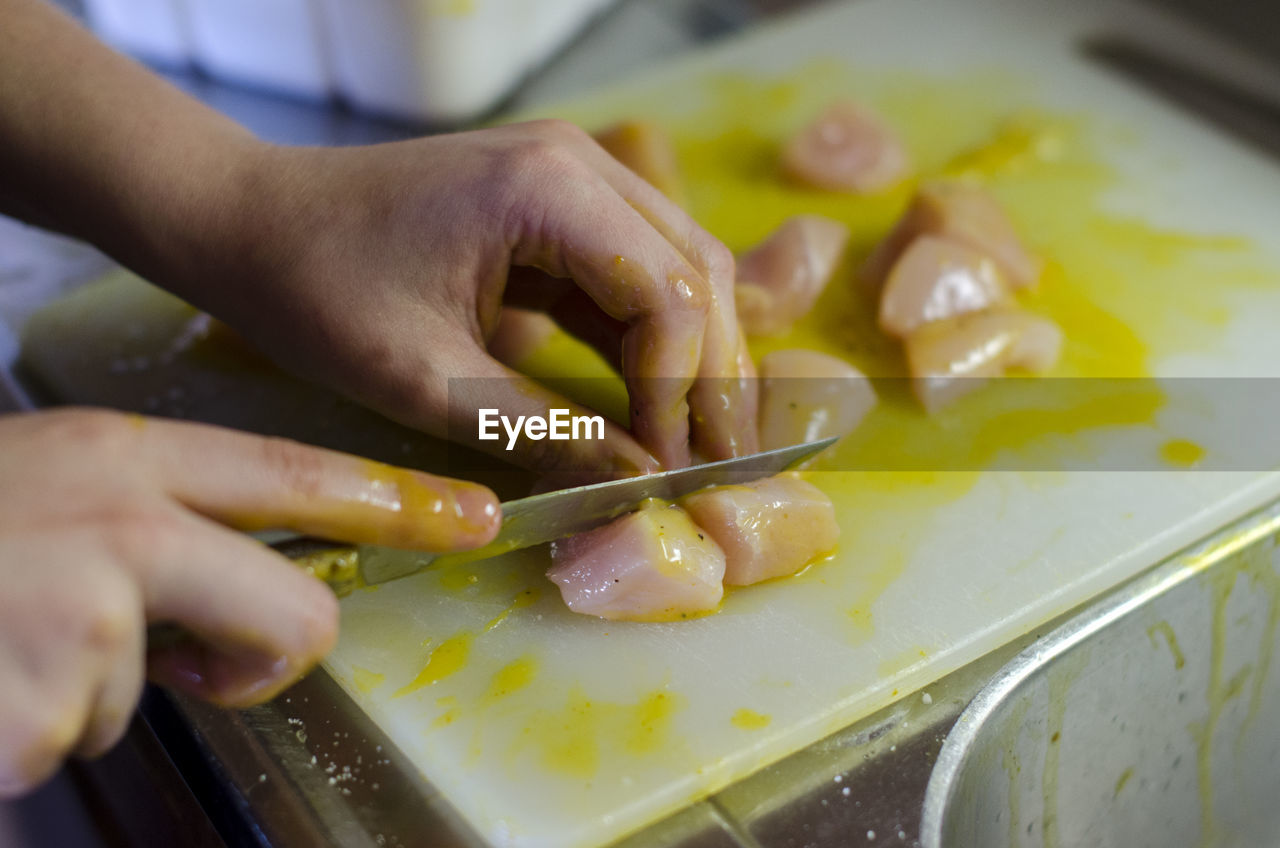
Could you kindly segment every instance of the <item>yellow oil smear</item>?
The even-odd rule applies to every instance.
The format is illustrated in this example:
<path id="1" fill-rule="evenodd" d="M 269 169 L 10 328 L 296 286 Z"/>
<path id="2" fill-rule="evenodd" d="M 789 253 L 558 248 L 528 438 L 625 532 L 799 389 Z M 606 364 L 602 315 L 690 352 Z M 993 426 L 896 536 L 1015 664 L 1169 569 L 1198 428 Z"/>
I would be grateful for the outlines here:
<path id="1" fill-rule="evenodd" d="M 538 663 L 536 659 L 529 655 L 525 655 L 507 664 L 493 675 L 485 695 L 485 700 L 491 702 L 504 698 L 527 687 L 537 675 Z"/>
<path id="2" fill-rule="evenodd" d="M 997 126 L 993 135 L 976 147 L 960 152 L 944 165 L 940 172 L 943 177 L 966 180 L 986 181 L 996 177 L 1013 175 L 1038 165 L 1054 162 L 1061 158 L 1068 143 L 1062 128 L 1028 113 L 1016 116 Z"/>
<path id="3" fill-rule="evenodd" d="M 1208 710 L 1205 722 L 1195 722 L 1188 728 L 1197 744 L 1197 772 L 1201 805 L 1201 845 L 1210 845 L 1216 842 L 1218 831 L 1215 807 L 1212 772 L 1212 738 L 1222 711 L 1226 703 L 1226 688 L 1222 679 L 1226 637 L 1226 607 L 1237 577 L 1236 569 L 1219 569 L 1207 572 L 1212 608 L 1209 679 L 1206 695 Z"/>
<path id="4" fill-rule="evenodd" d="M 859 589 L 856 601 L 847 611 L 847 616 L 852 628 L 852 639 L 854 644 L 863 644 L 876 633 L 871 606 L 905 570 L 907 563 L 905 551 L 894 549 L 873 561 L 864 561 L 859 570 L 858 581 Z"/>
<path id="5" fill-rule="evenodd" d="M 771 723 L 772 719 L 770 715 L 757 712 L 747 708 L 741 708 L 734 712 L 730 720 L 734 726 L 744 730 L 753 731 L 764 729 Z"/>
<path id="6" fill-rule="evenodd" d="M 525 604 L 520 598 L 526 591 L 533 590 L 535 594 L 540 593 L 543 580 L 541 576 L 546 566 L 537 567 L 537 563 L 545 562 L 546 553 L 537 549 L 511 554 L 505 554 L 499 559 L 488 559 L 465 562 L 452 561 L 431 571 L 440 590 L 469 600 L 482 601 L 486 603 Z"/>
<path id="7" fill-rule="evenodd" d="M 432 730 L 451 725 L 461 717 L 463 712 L 459 705 L 457 696 L 443 696 L 436 699 L 436 705 L 443 708 L 442 712 L 433 719 L 428 729 Z"/>
<path id="8" fill-rule="evenodd" d="M 930 654 L 923 648 L 911 648 L 881 661 L 878 667 L 878 671 L 881 677 L 894 677 L 926 660 Z"/>
<path id="9" fill-rule="evenodd" d="M 1201 804 L 1201 846 L 1218 845 L 1223 835 L 1216 813 L 1212 763 L 1214 736 L 1219 722 L 1229 702 L 1243 693 L 1247 684 L 1252 682 L 1248 709 L 1236 739 L 1237 748 L 1244 743 L 1246 732 L 1256 719 L 1272 661 L 1277 623 L 1280 618 L 1280 576 L 1273 562 L 1278 540 L 1270 533 L 1265 539 L 1259 535 L 1260 528 L 1253 528 L 1202 554 L 1203 567 L 1222 563 L 1203 572 L 1203 578 L 1209 591 L 1212 617 L 1211 626 L 1209 680 L 1206 695 L 1208 710 L 1204 721 L 1194 723 L 1188 728 L 1197 745 L 1197 771 Z M 1225 679 L 1225 668 L 1229 601 L 1236 588 L 1250 594 L 1265 592 L 1269 603 L 1256 663 L 1243 665 L 1230 679 Z"/>
<path id="10" fill-rule="evenodd" d="M 626 737 L 625 750 L 629 753 L 635 755 L 650 753 L 660 749 L 666 740 L 672 716 L 679 710 L 682 704 L 682 699 L 672 693 L 664 691 L 657 691 L 645 697 L 637 706 L 630 731 Z"/>
<path id="11" fill-rule="evenodd" d="M 423 522 L 430 522 L 455 533 L 473 535 L 484 528 L 464 514 L 457 500 L 457 487 L 472 485 L 468 483 L 455 483 L 437 478 L 429 478 L 405 469 L 370 460 L 362 460 L 365 475 L 372 487 L 348 508 L 397 513 L 405 518 L 404 526 L 392 527 L 385 526 L 369 542 L 393 546 L 410 547 L 421 539 Z M 453 545 L 454 537 L 440 540 L 445 545 Z"/>
<path id="12" fill-rule="evenodd" d="M 1064 742 L 1063 738 L 1067 699 L 1070 688 L 1088 661 L 1087 649 L 1078 648 L 1058 659 L 1056 666 L 1048 672 L 1048 708 L 1046 749 L 1041 784 L 1043 799 L 1042 831 L 1044 848 L 1058 848 L 1061 844 L 1058 815 L 1060 755 L 1062 744 L 1072 744 L 1069 739 Z"/>
<path id="13" fill-rule="evenodd" d="M 1167 621 L 1160 621 L 1146 630 L 1153 647 L 1158 647 L 1157 634 L 1162 636 L 1173 658 L 1175 669 L 1181 670 L 1185 664 L 1185 657 L 1179 646 L 1175 631 Z"/>
<path id="14" fill-rule="evenodd" d="M 392 696 L 397 698 L 433 684 L 456 673 L 466 665 L 474 635 L 468 632 L 463 632 L 448 638 L 430 653 L 423 668 L 413 680 L 396 691 Z"/>
<path id="15" fill-rule="evenodd" d="M 1005 722 L 1004 743 L 1001 754 L 1001 762 L 1008 779 L 1008 803 L 1010 838 L 1010 847 L 1022 844 L 1020 817 L 1022 786 L 1022 767 L 1017 752 L 1018 741 L 1030 703 L 1026 698 L 1018 700 L 1011 710 L 1009 719 Z"/>
<path id="16" fill-rule="evenodd" d="M 459 591 L 478 584 L 480 580 L 480 576 L 476 569 L 471 569 L 459 566 L 442 571 L 439 580 L 442 587 L 451 591 Z"/>
<path id="17" fill-rule="evenodd" d="M 1128 767 L 1120 775 L 1116 782 L 1113 793 L 1113 798 L 1118 797 L 1134 774 L 1134 767 Z"/>
<path id="18" fill-rule="evenodd" d="M 510 605 L 485 625 L 484 631 L 489 632 L 504 622 L 514 611 L 526 608 L 534 604 L 541 597 L 541 590 L 537 588 L 530 588 L 524 590 L 517 595 Z"/>
<path id="19" fill-rule="evenodd" d="M 656 690 L 632 704 L 621 704 L 590 699 L 578 686 L 569 690 L 564 708 L 539 711 L 530 716 L 520 735 L 513 755 L 531 746 L 540 764 L 552 773 L 571 778 L 589 779 L 596 774 L 603 758 L 613 759 L 620 756 L 670 755 L 674 741 L 671 730 L 672 718 L 685 707 L 684 697 L 666 690 Z"/>
<path id="20" fill-rule="evenodd" d="M 1255 548 L 1247 560 L 1247 572 L 1250 577 L 1252 592 L 1266 592 L 1268 600 L 1268 613 L 1259 644 L 1256 666 L 1257 672 L 1253 677 L 1248 710 L 1237 739 L 1237 745 L 1243 744 L 1246 732 L 1251 728 L 1259 713 L 1265 684 L 1270 673 L 1276 640 L 1277 627 L 1280 623 L 1280 575 L 1274 563 L 1277 549 L 1280 545 L 1274 537 L 1266 543 Z"/>
<path id="21" fill-rule="evenodd" d="M 353 682 L 358 691 L 364 694 L 369 694 L 385 681 L 385 674 L 372 671 L 360 666 L 354 666 L 352 673 Z"/>
<path id="22" fill-rule="evenodd" d="M 1204 458 L 1206 451 L 1202 446 L 1192 441 L 1184 439 L 1174 439 L 1166 442 L 1161 446 L 1160 451 L 1161 458 L 1168 464 L 1176 467 L 1191 468 L 1195 466 Z"/>

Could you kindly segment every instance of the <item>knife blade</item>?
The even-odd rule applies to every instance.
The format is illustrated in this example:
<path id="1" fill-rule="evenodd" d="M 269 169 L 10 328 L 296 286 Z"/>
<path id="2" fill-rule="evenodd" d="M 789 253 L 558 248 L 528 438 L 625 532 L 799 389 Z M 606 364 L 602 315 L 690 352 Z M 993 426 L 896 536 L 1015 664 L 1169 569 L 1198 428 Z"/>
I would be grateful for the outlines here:
<path id="1" fill-rule="evenodd" d="M 439 555 L 370 545 L 336 547 L 332 544 L 316 546 L 315 540 L 309 540 L 309 550 L 296 547 L 305 541 L 294 538 L 274 546 L 344 595 L 356 586 L 378 584 L 417 573 L 427 568 L 461 564 L 541 544 L 597 527 L 636 508 L 642 502 L 650 498 L 673 499 L 711 485 L 748 482 L 795 466 L 833 444 L 837 439 L 833 437 L 813 442 L 652 474 L 549 492 L 502 503 L 503 523 L 495 540 L 476 550 Z"/>

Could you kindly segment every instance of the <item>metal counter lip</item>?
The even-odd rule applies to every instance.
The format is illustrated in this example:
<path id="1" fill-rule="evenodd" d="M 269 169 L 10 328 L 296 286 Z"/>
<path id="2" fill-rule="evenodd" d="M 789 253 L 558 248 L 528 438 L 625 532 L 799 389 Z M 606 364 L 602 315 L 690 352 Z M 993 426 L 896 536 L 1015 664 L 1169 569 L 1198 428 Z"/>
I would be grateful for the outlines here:
<path id="1" fill-rule="evenodd" d="M 1088 602 L 1066 622 L 1032 644 L 1002 667 L 964 709 L 948 734 L 928 781 L 921 815 L 920 844 L 923 848 L 943 848 L 943 822 L 961 773 L 974 749 L 981 729 L 1035 672 L 1057 657 L 1064 656 L 1091 638 L 1213 566 L 1228 555 L 1280 530 L 1280 499 L 1241 517 L 1092 602 Z"/>

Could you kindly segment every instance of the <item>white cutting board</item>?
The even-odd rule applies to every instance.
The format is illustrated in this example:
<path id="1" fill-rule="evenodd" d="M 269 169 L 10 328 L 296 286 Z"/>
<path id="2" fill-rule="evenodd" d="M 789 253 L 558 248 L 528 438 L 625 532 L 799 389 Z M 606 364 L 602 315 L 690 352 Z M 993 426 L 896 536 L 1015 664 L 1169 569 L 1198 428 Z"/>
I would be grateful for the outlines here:
<path id="1" fill-rule="evenodd" d="M 429 572 L 343 601 L 343 635 L 327 667 L 478 831 L 495 844 L 571 848 L 610 842 L 919 688 L 1120 581 L 1280 492 L 1280 473 L 1259 471 L 1211 473 L 1145 472 L 926 474 L 904 479 L 834 473 L 814 477 L 836 497 L 844 537 L 838 555 L 800 578 L 734 592 L 718 615 L 676 624 L 612 624 L 568 614 L 544 577 L 545 552 L 526 552 L 443 575 Z M 1179 346 L 1151 341 L 1151 368 L 1162 375 L 1270 376 L 1280 370 L 1280 270 L 1280 196 L 1280 170 L 1082 60 L 1071 45 L 1112 17 L 1142 26 L 1146 14 L 1128 7 L 944 0 L 866 0 L 833 5 L 668 68 L 658 75 L 558 112 L 597 119 L 637 112 L 659 116 L 697 107 L 703 79 L 730 71 L 783 76 L 817 56 L 856 61 L 854 79 L 908 71 L 924 89 L 964 74 L 993 74 L 990 109 L 1014 111 L 1027 106 L 1092 116 L 1087 132 L 1100 134 L 1120 177 L 1099 202 L 1157 225 L 1244 237 L 1257 247 L 1263 281 L 1221 296 L 1211 329 Z M 1167 254 L 1153 249 L 1116 298 L 1138 337 L 1148 332 L 1134 295 L 1151 298 L 1164 325 L 1179 311 L 1161 280 L 1179 272 Z M 1171 421 L 1159 414 L 1140 428 L 1074 437 L 1114 456 L 1150 450 L 1153 441 L 1211 427 L 1212 409 Z M 72 399 L 99 400 L 103 382 L 66 374 L 66 351 L 37 332 L 59 322 L 34 322 L 28 358 Z M 846 90 L 848 76 L 806 72 L 800 98 L 815 103 Z M 225 386 L 185 409 L 198 418 L 202 403 L 235 404 Z M 99 312 L 82 306 L 61 320 L 63 333 Z M 440 646 L 419 688 L 397 696 Z M 173 329 L 182 312 L 169 305 L 154 312 Z M 1277 455 L 1257 458 L 1254 468 L 1280 468 Z M 256 389 L 254 403 L 270 405 L 269 393 Z"/>

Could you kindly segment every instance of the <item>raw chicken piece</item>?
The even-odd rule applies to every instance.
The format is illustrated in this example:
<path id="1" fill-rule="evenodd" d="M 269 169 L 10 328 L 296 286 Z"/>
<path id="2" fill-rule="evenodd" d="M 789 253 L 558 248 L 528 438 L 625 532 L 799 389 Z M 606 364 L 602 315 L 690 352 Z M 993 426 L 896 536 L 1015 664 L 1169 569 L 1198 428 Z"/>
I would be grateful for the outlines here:
<path id="1" fill-rule="evenodd" d="M 724 583 L 732 585 L 745 585 L 795 573 L 818 557 L 833 550 L 840 535 L 833 504 L 819 489 L 791 472 L 743 484 L 718 486 L 686 496 L 681 502 L 692 518 L 723 550 L 725 559 Z"/>
<path id="2" fill-rule="evenodd" d="M 926 234 L 941 236 L 966 244 L 996 260 L 1014 288 L 1032 286 L 1041 273 L 1041 262 L 1026 250 L 1007 216 L 992 196 L 981 188 L 954 182 L 939 182 L 924 186 L 919 190 L 905 213 L 886 238 L 872 253 L 863 269 L 862 279 L 877 290 L 911 243 L 919 236 Z"/>
<path id="3" fill-rule="evenodd" d="M 1035 372 L 1047 371 L 1058 359 L 1062 341 L 1062 331 L 1052 322 L 1025 312 L 1013 310 L 998 310 L 964 315 L 922 327 L 906 339 L 906 355 L 915 393 L 926 410 L 932 413 L 981 385 L 984 378 L 1002 375 L 1007 368 L 1020 368 Z"/>
<path id="4" fill-rule="evenodd" d="M 994 260 L 986 254 L 963 243 L 931 235 L 920 235 L 905 251 L 894 266 L 885 284 L 880 303 L 879 325 L 888 334 L 902 339 L 924 324 L 947 319 L 963 313 L 982 311 L 1007 300 L 1009 293 L 1008 283 Z"/>
<path id="5" fill-rule="evenodd" d="M 760 446 L 763 451 L 834 436 L 843 436 L 854 430 L 877 401 L 868 379 L 859 371 L 841 359 L 814 351 L 799 349 L 773 351 L 762 358 L 759 368 L 761 383 L 760 408 Z"/>
<path id="6" fill-rule="evenodd" d="M 666 132 L 651 122 L 634 120 L 620 122 L 594 135 L 596 141 L 615 158 L 678 204 L 683 201 L 683 189 L 673 144 Z"/>
<path id="7" fill-rule="evenodd" d="M 783 150 L 781 163 L 784 174 L 800 183 L 821 189 L 870 193 L 890 186 L 906 176 L 909 169 L 907 154 L 900 141 L 876 116 L 847 101 L 837 101 L 789 141 Z"/>
<path id="8" fill-rule="evenodd" d="M 714 610 L 722 598 L 725 556 L 716 543 L 697 527 L 682 508 L 653 501 L 636 511 L 604 526 L 551 544 L 553 566 L 546 575 L 558 585 L 565 603 L 573 612 L 620 620 L 651 621 L 675 620 Z"/>
<path id="9" fill-rule="evenodd" d="M 800 215 L 788 219 L 763 242 L 740 257 L 737 263 L 735 298 L 740 322 L 747 334 L 756 335 L 781 332 L 809 311 L 830 280 L 849 238 L 849 229 L 842 223 L 816 215 Z"/>

